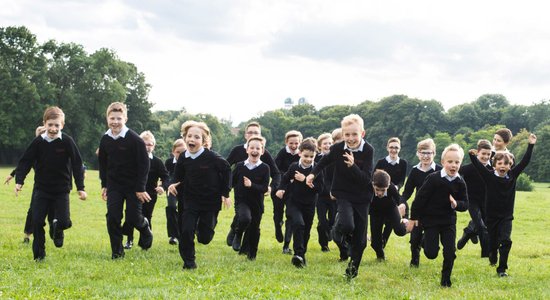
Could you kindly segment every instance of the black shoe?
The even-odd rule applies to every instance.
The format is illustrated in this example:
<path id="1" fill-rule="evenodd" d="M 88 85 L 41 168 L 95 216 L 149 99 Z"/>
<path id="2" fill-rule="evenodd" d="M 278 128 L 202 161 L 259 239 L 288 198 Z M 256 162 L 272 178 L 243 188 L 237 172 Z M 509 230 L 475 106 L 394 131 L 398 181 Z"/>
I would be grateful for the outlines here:
<path id="1" fill-rule="evenodd" d="M 505 272 L 498 272 L 498 276 L 501 277 L 508 277 L 509 275 Z"/>
<path id="2" fill-rule="evenodd" d="M 276 222 L 275 227 L 275 234 L 276 240 L 280 243 L 282 243 L 284 240 L 284 236 L 282 230 L 282 222 L 278 224 Z"/>
<path id="3" fill-rule="evenodd" d="M 479 240 L 478 241 L 478 237 L 477 234 L 473 234 L 471 237 L 471 240 L 473 244 L 477 244 Z"/>
<path id="4" fill-rule="evenodd" d="M 120 259 L 124 258 L 125 254 L 123 250 L 122 252 L 118 253 L 112 253 L 112 260 Z"/>
<path id="5" fill-rule="evenodd" d="M 231 228 L 226 238 L 226 244 L 231 247 L 235 236 L 235 231 L 232 229 Z"/>
<path id="6" fill-rule="evenodd" d="M 498 259 L 497 254 L 496 252 L 493 252 L 489 253 L 489 261 L 491 266 L 496 266 Z"/>
<path id="7" fill-rule="evenodd" d="M 298 268 L 302 268 L 306 265 L 305 264 L 304 258 L 298 255 L 294 255 L 291 260 L 292 264 L 296 267 Z"/>
<path id="8" fill-rule="evenodd" d="M 25 244 L 29 244 L 30 240 L 29 237 L 24 237 L 23 243 Z"/>
<path id="9" fill-rule="evenodd" d="M 138 244 L 143 250 L 147 250 L 152 247 L 153 238 L 153 234 L 151 230 L 149 221 L 145 217 L 144 219 L 145 227 L 140 230 L 140 238 L 138 242 Z"/>
<path id="10" fill-rule="evenodd" d="M 132 249 L 133 245 L 133 240 L 129 239 L 128 239 L 126 243 L 124 244 L 123 248 L 127 250 L 128 250 Z"/>
<path id="11" fill-rule="evenodd" d="M 379 262 L 385 262 L 386 260 L 385 256 L 377 256 L 376 260 Z"/>
<path id="12" fill-rule="evenodd" d="M 322 246 L 321 249 L 322 252 L 330 252 L 330 250 L 328 246 L 326 245 L 324 246 Z"/>
<path id="13" fill-rule="evenodd" d="M 346 269 L 345 274 L 348 279 L 351 279 L 357 277 L 358 273 L 357 267 L 355 265 L 353 261 L 351 261 L 348 263 L 348 267 Z"/>
<path id="14" fill-rule="evenodd" d="M 232 243 L 232 247 L 234 251 L 239 251 L 241 248 L 242 235 L 238 234 L 235 234 Z"/>
<path id="15" fill-rule="evenodd" d="M 45 257 L 46 256 L 39 256 L 35 258 L 34 259 L 35 262 L 40 262 L 44 261 Z"/>
<path id="16" fill-rule="evenodd" d="M 457 249 L 459 250 L 464 248 L 464 247 L 467 243 L 470 238 L 470 236 L 468 234 L 464 233 L 462 237 L 458 240 L 457 245 Z"/>
<path id="17" fill-rule="evenodd" d="M 287 254 L 291 255 L 292 254 L 292 250 L 287 246 L 285 248 L 284 246 L 282 252 L 283 254 Z"/>
<path id="18" fill-rule="evenodd" d="M 442 276 L 441 281 L 440 283 L 442 287 L 451 287 L 452 285 L 452 283 L 450 279 L 450 276 Z"/>
<path id="19" fill-rule="evenodd" d="M 184 262 L 183 266 L 183 270 L 189 270 L 196 269 L 197 267 L 196 263 L 194 262 L 196 261 L 191 261 L 187 262 Z"/>
<path id="20" fill-rule="evenodd" d="M 418 268 L 419 266 L 419 258 L 412 258 L 410 262 L 410 267 Z"/>
<path id="21" fill-rule="evenodd" d="M 56 219 L 54 219 L 52 223 L 53 231 L 53 237 L 54 245 L 59 248 L 63 246 L 64 240 L 64 234 L 63 230 L 59 229 L 58 226 L 58 220 Z"/>
<path id="22" fill-rule="evenodd" d="M 337 261 L 342 262 L 347 262 L 349 258 L 348 256 L 340 256 L 339 260 Z"/>
<path id="23" fill-rule="evenodd" d="M 170 245 L 177 245 L 178 243 L 178 239 L 175 237 L 170 237 L 169 242 Z"/>

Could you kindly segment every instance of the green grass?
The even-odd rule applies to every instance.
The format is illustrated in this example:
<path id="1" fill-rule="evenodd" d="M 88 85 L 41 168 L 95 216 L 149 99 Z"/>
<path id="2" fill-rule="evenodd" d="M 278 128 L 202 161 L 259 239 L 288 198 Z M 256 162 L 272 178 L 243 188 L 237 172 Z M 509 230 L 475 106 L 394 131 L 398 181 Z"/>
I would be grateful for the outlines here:
<path id="1" fill-rule="evenodd" d="M 153 219 L 154 243 L 150 251 L 142 251 L 137 247 L 127 252 L 123 260 L 112 261 L 105 219 L 106 207 L 100 196 L 97 171 L 89 171 L 86 180 L 88 201 L 79 201 L 75 193 L 71 194 L 71 216 L 74 226 L 65 233 L 65 246 L 59 250 L 48 237 L 46 244 L 47 258 L 39 264 L 32 260 L 32 246 L 23 244 L 23 227 L 32 187 L 32 175 L 18 198 L 13 193 L 14 182 L 0 189 L 1 202 L 0 217 L 0 298 L 30 298 L 39 299 L 62 298 L 215 298 L 290 298 L 329 299 L 374 298 L 383 299 L 496 298 L 539 299 L 550 298 L 550 220 L 547 216 L 550 209 L 550 190 L 548 184 L 535 184 L 535 192 L 518 192 L 512 238 L 514 242 L 509 261 L 509 278 L 498 278 L 494 268 L 490 267 L 487 260 L 479 258 L 479 245 L 469 244 L 458 252 L 452 277 L 454 287 L 445 289 L 439 287 L 439 277 L 442 260 L 441 252 L 437 259 L 429 260 L 422 256 L 420 269 L 409 269 L 408 236 L 400 238 L 393 235 L 386 249 L 387 262 L 376 262 L 374 252 L 367 246 L 358 277 L 349 283 L 343 276 L 345 264 L 337 262 L 338 254 L 335 244 L 330 243 L 331 253 L 322 253 L 318 244 L 316 229 L 313 228 L 307 256 L 309 265 L 303 269 L 296 269 L 290 262 L 290 256 L 281 254 L 281 245 L 276 242 L 272 223 L 271 200 L 266 198 L 266 212 L 263 218 L 259 253 L 256 261 L 249 262 L 224 244 L 233 210 L 222 210 L 214 239 L 209 245 L 196 245 L 198 270 L 182 272 L 182 262 L 176 247 L 169 245 L 166 233 L 164 209 L 166 201 L 164 196 L 159 197 Z M 459 213 L 458 236 L 469 218 L 467 213 Z M 0 167 L 0 178 L 5 178 L 11 169 Z"/>

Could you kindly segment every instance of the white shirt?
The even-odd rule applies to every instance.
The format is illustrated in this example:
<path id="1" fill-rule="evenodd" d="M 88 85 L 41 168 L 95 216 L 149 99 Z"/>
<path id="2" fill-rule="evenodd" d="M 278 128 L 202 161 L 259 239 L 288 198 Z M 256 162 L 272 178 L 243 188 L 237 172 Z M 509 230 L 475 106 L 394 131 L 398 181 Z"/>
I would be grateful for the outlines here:
<path id="1" fill-rule="evenodd" d="M 152 153 L 148 153 L 148 155 L 149 159 L 153 159 L 153 154 Z"/>
<path id="2" fill-rule="evenodd" d="M 250 170 L 252 170 L 256 168 L 262 164 L 263 162 L 260 160 L 259 160 L 255 163 L 251 163 L 247 158 L 244 162 L 244 166 L 245 166 Z"/>
<path id="3" fill-rule="evenodd" d="M 124 138 L 129 129 L 126 125 L 124 125 L 121 130 L 119 134 L 115 136 L 112 132 L 112 130 L 110 129 L 107 130 L 105 134 L 109 136 L 115 140 L 117 140 L 119 138 Z"/>
<path id="4" fill-rule="evenodd" d="M 305 169 L 312 168 L 314 164 L 314 161 L 312 161 L 311 165 L 306 167 L 306 165 L 305 167 L 302 163 L 302 159 L 299 159 L 299 167 L 302 167 L 300 168 Z"/>
<path id="5" fill-rule="evenodd" d="M 496 169 L 494 172 L 495 175 L 502 178 L 509 179 L 509 177 L 507 173 L 503 176 L 501 177 Z"/>
<path id="6" fill-rule="evenodd" d="M 441 178 L 445 178 L 449 181 L 451 182 L 458 177 L 459 177 L 461 176 L 457 173 L 458 174 L 452 177 L 447 174 L 444 168 L 443 170 L 442 168 L 441 173 Z"/>
<path id="7" fill-rule="evenodd" d="M 290 154 L 294 155 L 298 154 L 299 151 L 297 150 L 294 152 L 292 152 L 290 148 L 287 146 L 285 146 L 286 152 Z"/>
<path id="8" fill-rule="evenodd" d="M 205 151 L 204 147 L 201 147 L 198 151 L 192 154 L 187 150 L 186 150 L 184 154 L 186 158 L 196 159 L 199 156 Z"/>
<path id="9" fill-rule="evenodd" d="M 386 161 L 390 164 L 392 165 L 399 164 L 400 160 L 400 156 L 399 158 L 398 156 L 396 160 L 392 160 L 390 156 L 388 156 L 390 155 L 386 156 Z"/>
<path id="10" fill-rule="evenodd" d="M 350 150 L 352 152 L 362 152 L 363 148 L 365 144 L 365 141 L 362 139 L 360 144 L 358 148 L 354 149 L 349 148 L 347 144 L 347 143 L 344 142 L 344 150 Z"/>
<path id="11" fill-rule="evenodd" d="M 430 166 L 430 169 L 433 169 L 434 171 L 436 170 L 436 166 L 435 162 L 432 162 Z M 415 166 L 414 167 L 416 168 L 420 170 L 421 171 L 426 172 L 428 171 L 424 171 L 421 169 L 421 165 L 423 164 L 419 163 Z"/>
<path id="12" fill-rule="evenodd" d="M 57 135 L 53 138 L 50 138 L 47 134 L 46 132 L 42 134 L 41 135 L 42 138 L 49 143 L 57 139 L 62 139 L 62 133 L 60 130 Z"/>

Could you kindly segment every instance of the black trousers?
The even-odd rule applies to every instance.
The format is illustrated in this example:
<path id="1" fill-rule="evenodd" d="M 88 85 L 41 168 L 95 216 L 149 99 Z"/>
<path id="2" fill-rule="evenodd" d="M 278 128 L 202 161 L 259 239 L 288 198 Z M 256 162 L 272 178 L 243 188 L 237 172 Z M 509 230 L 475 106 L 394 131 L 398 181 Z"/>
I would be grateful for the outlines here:
<path id="1" fill-rule="evenodd" d="M 27 234 L 33 234 L 32 212 L 32 202 L 34 198 L 34 188 L 31 197 L 31 202 L 28 209 L 24 227 L 24 233 Z M 47 215 L 49 226 L 52 226 L 52 224 L 54 217 L 54 208 L 55 207 L 51 206 L 48 211 Z"/>
<path id="2" fill-rule="evenodd" d="M 358 269 L 366 246 L 368 221 L 368 215 L 370 200 L 363 203 L 353 203 L 345 199 L 337 199 L 337 205 L 338 203 L 336 222 L 333 229 L 333 239 L 341 249 L 346 248 L 347 243 L 351 249 L 351 259 L 354 266 Z"/>
<path id="3" fill-rule="evenodd" d="M 423 238 L 423 228 L 421 223 L 419 226 L 414 226 L 410 234 L 410 242 L 411 258 L 411 262 L 413 261 L 418 263 L 419 261 L 421 246 Z"/>
<path id="4" fill-rule="evenodd" d="M 194 239 L 196 234 L 198 242 L 205 245 L 210 243 L 214 236 L 215 232 L 214 230 L 217 224 L 217 217 L 220 210 L 200 210 L 192 208 L 187 208 L 179 213 L 180 231 L 179 252 L 181 257 L 185 263 L 195 262 L 195 246 Z"/>
<path id="5" fill-rule="evenodd" d="M 287 213 L 285 215 L 285 207 L 288 197 L 287 193 L 282 199 L 275 195 L 276 190 L 271 192 L 271 196 L 273 203 L 273 218 L 275 226 L 281 226 L 283 223 L 283 216 L 286 216 L 285 228 L 284 237 L 284 244 L 287 245 L 289 244 L 292 238 L 292 221 L 290 220 L 291 216 Z"/>
<path id="6" fill-rule="evenodd" d="M 482 256 L 488 255 L 489 249 L 489 243 L 488 230 L 485 221 L 485 216 L 484 212 L 477 201 L 470 201 L 469 204 L 468 210 L 471 217 L 471 220 L 466 228 L 464 228 L 464 234 L 471 237 L 478 234 L 480 243 Z"/>
<path id="7" fill-rule="evenodd" d="M 293 249 L 295 254 L 304 258 L 307 251 L 307 245 L 310 237 L 310 233 L 315 213 L 315 202 L 309 203 L 302 203 L 295 201 L 291 200 L 287 202 L 287 213 L 292 221 L 293 237 Z"/>
<path id="8" fill-rule="evenodd" d="M 154 192 L 150 193 L 148 192 L 151 197 L 151 201 L 142 203 L 142 211 L 143 217 L 147 218 L 149 222 L 149 226 L 152 230 L 152 218 L 155 205 L 157 201 L 158 195 Z M 134 226 L 132 226 L 125 218 L 125 220 L 122 227 L 123 233 L 123 234 L 128 236 L 128 240 L 133 240 L 134 234 Z"/>
<path id="9" fill-rule="evenodd" d="M 167 231 L 168 237 L 175 237 L 175 238 L 179 237 L 178 213 L 177 205 L 178 201 L 178 199 L 176 196 L 169 194 L 167 197 L 166 218 L 167 220 Z"/>
<path id="10" fill-rule="evenodd" d="M 142 204 L 138 199 L 135 192 L 126 191 L 108 190 L 107 193 L 107 212 L 106 216 L 107 222 L 107 227 L 110 238 L 111 249 L 113 254 L 120 255 L 123 253 L 122 243 L 123 233 L 121 222 L 123 215 L 124 202 L 126 202 L 125 220 L 129 225 L 136 228 L 140 231 L 144 230 L 147 224 L 146 223 L 142 213 Z"/>
<path id="11" fill-rule="evenodd" d="M 399 213 L 397 206 L 393 206 L 390 210 L 381 210 L 372 211 L 372 206 L 370 216 L 371 246 L 375 252 L 378 257 L 385 257 L 383 249 L 384 248 L 383 227 L 388 228 L 394 231 L 396 235 L 400 236 L 404 236 L 406 233 L 406 227 L 401 221 L 401 216 Z"/>
<path id="12" fill-rule="evenodd" d="M 328 242 L 332 239 L 330 233 L 334 224 L 335 219 L 337 210 L 337 202 L 331 199 L 327 194 L 323 196 L 319 196 L 316 206 L 317 210 L 318 224 L 317 228 L 319 239 L 319 243 L 322 247 L 324 246 L 328 246 Z"/>
<path id="13" fill-rule="evenodd" d="M 45 233 L 44 229 L 46 216 L 51 209 L 53 209 L 55 217 L 57 220 L 57 230 L 60 231 L 70 228 L 72 225 L 70 218 L 69 193 L 61 193 L 53 194 L 35 189 L 33 193 L 33 199 L 31 200 L 32 220 L 33 232 L 34 236 L 33 243 L 33 251 L 34 259 L 42 258 L 45 257 Z"/>
<path id="14" fill-rule="evenodd" d="M 243 202 L 238 204 L 238 210 L 235 216 L 238 221 L 238 223 L 234 230 L 237 237 L 242 237 L 242 243 L 240 253 L 246 253 L 249 258 L 256 258 L 260 236 L 260 225 L 263 213 L 263 210 L 260 203 L 251 203 Z"/>
<path id="15" fill-rule="evenodd" d="M 454 264 L 456 248 L 455 244 L 456 238 L 456 224 L 449 225 L 444 225 L 424 226 L 424 253 L 428 259 L 435 259 L 438 255 L 440 241 L 443 248 L 443 259 L 442 276 L 450 277 Z"/>
<path id="16" fill-rule="evenodd" d="M 489 250 L 490 256 L 496 257 L 498 251 L 499 259 L 497 268 L 497 272 L 505 272 L 508 268 L 508 259 L 512 244 L 511 236 L 512 228 L 512 219 L 510 218 L 494 219 L 488 218 L 487 222 L 489 235 Z"/>

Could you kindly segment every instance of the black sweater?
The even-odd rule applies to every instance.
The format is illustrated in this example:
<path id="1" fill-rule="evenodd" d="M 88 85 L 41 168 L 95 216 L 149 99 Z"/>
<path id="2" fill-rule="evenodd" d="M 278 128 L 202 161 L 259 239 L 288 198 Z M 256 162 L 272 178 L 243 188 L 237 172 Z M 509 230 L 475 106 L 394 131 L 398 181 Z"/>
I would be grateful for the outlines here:
<path id="1" fill-rule="evenodd" d="M 473 164 L 469 164 L 461 167 L 459 172 L 463 178 L 466 183 L 468 190 L 469 204 L 478 204 L 481 208 L 484 213 L 485 211 L 486 187 L 485 182 Z M 494 170 L 489 164 L 485 167 L 489 170 Z"/>
<path id="2" fill-rule="evenodd" d="M 279 188 L 279 190 L 285 190 L 285 198 L 297 203 L 308 204 L 314 204 L 318 197 L 319 192 L 323 190 L 323 178 L 322 173 L 315 177 L 313 183 L 314 187 L 310 188 L 306 183 L 306 181 L 299 181 L 294 178 L 296 171 L 301 173 L 307 177 L 312 171 L 313 167 L 303 168 L 297 162 L 290 164 L 288 171 L 283 174 Z"/>
<path id="3" fill-rule="evenodd" d="M 381 198 L 380 198 L 375 195 L 373 195 L 372 201 L 370 207 L 369 214 L 371 215 L 384 216 L 395 209 L 395 207 L 400 204 L 401 198 L 395 186 L 390 185 L 387 190 L 387 195 Z"/>
<path id="4" fill-rule="evenodd" d="M 416 194 L 415 199 L 411 208 L 411 219 L 420 221 L 423 226 L 442 225 L 449 225 L 456 224 L 456 211 L 466 211 L 468 207 L 468 198 L 466 185 L 463 179 L 459 176 L 451 181 L 441 176 L 441 171 L 431 173 L 427 176 L 425 182 Z M 451 194 L 458 204 L 454 210 L 451 206 L 450 197 Z"/>
<path id="5" fill-rule="evenodd" d="M 372 178 L 374 148 L 367 142 L 365 142 L 362 151 L 352 152 L 354 159 L 354 166 L 348 167 L 344 160 L 344 152 L 349 150 L 344 150 L 345 142 L 341 142 L 331 146 L 329 154 L 323 156 L 319 163 L 315 165 L 312 174 L 317 176 L 326 168 L 332 164 L 334 165 L 334 170 L 331 191 L 332 195 L 338 199 L 345 199 L 353 203 L 367 203 L 371 200 L 373 195 L 371 182 Z"/>
<path id="6" fill-rule="evenodd" d="M 272 177 L 271 185 L 273 189 L 279 186 L 280 180 L 281 175 L 275 161 L 267 149 L 265 149 L 264 153 L 261 155 L 260 160 L 269 166 L 270 173 L 271 179 Z M 239 162 L 245 161 L 248 157 L 244 144 L 240 144 L 242 145 L 235 146 L 231 151 L 227 158 L 228 163 L 232 166 Z"/>
<path id="7" fill-rule="evenodd" d="M 281 174 L 284 174 L 288 169 L 290 165 L 294 162 L 298 162 L 300 157 L 298 153 L 293 155 L 289 153 L 286 151 L 286 147 L 283 147 L 278 153 L 275 159 L 275 162 L 278 169 Z"/>
<path id="8" fill-rule="evenodd" d="M 84 172 L 82 160 L 78 149 L 72 138 L 62 132 L 62 138 L 49 142 L 40 136 L 36 137 L 27 148 L 21 158 L 15 171 L 15 180 L 16 184 L 24 184 L 25 179 L 31 168 L 34 168 L 35 173 L 34 180 L 34 188 L 49 193 L 69 193 L 72 188 L 72 177 L 74 176 L 76 186 L 78 191 L 84 191 Z"/>
<path id="9" fill-rule="evenodd" d="M 264 195 L 268 190 L 270 175 L 270 167 L 264 162 L 258 166 L 251 170 L 246 167 L 243 161 L 237 163 L 232 173 L 232 185 L 234 189 L 234 194 L 235 202 L 243 202 L 256 207 L 259 206 L 263 213 L 264 208 Z M 249 187 L 245 187 L 243 177 L 247 177 L 251 181 L 252 185 Z"/>
<path id="10" fill-rule="evenodd" d="M 322 171 L 324 181 L 323 188 L 323 190 L 318 195 L 324 197 L 329 199 L 331 190 L 333 177 L 334 173 L 334 165 L 332 164 L 328 166 Z M 327 154 L 318 154 L 315 158 L 315 162 L 317 163 Z"/>
<path id="11" fill-rule="evenodd" d="M 401 158 L 398 164 L 393 165 L 387 162 L 386 158 L 382 158 L 375 164 L 375 169 L 380 169 L 386 171 L 390 176 L 392 184 L 397 185 L 399 190 L 404 184 L 406 175 L 407 169 L 408 164 L 406 160 Z"/>
<path id="12" fill-rule="evenodd" d="M 469 154 L 473 164 L 485 181 L 487 190 L 486 203 L 486 214 L 488 219 L 498 219 L 502 218 L 509 219 L 513 219 L 513 214 L 515 199 L 516 183 L 519 176 L 528 164 L 531 158 L 534 145 L 533 144 L 529 144 L 526 152 L 521 161 L 508 172 L 508 178 L 503 178 L 496 175 L 491 171 L 486 168 L 476 159 L 474 155 Z"/>
<path id="13" fill-rule="evenodd" d="M 162 186 L 166 191 L 170 183 L 170 177 L 168 171 L 163 163 L 160 158 L 154 156 L 150 161 L 150 167 L 147 181 L 146 186 L 146 190 L 149 194 L 156 193 L 155 188 L 156 190 L 159 178 L 162 182 Z"/>
<path id="14" fill-rule="evenodd" d="M 182 199 L 184 204 L 184 209 L 191 208 L 201 210 L 221 210 L 221 196 L 228 197 L 231 187 L 231 170 L 227 161 L 217 153 L 205 148 L 203 153 L 194 159 L 190 157 L 185 157 L 185 152 L 180 155 L 174 170 L 173 183 L 181 182 Z"/>
<path id="15" fill-rule="evenodd" d="M 101 138 L 98 156 L 99 164 L 99 171 L 102 188 L 126 191 L 141 192 L 146 191 L 146 183 L 150 166 L 150 162 L 144 142 L 131 128 L 127 132 L 124 138 L 120 137 L 115 140 L 106 134 Z"/>
<path id="16" fill-rule="evenodd" d="M 425 172 L 421 170 L 416 166 L 414 166 L 409 174 L 404 190 L 402 194 L 403 200 L 405 203 L 411 196 L 414 191 L 418 191 L 424 182 L 424 181 L 428 175 L 434 172 L 440 171 L 443 168 L 437 164 L 435 166 L 435 170 L 431 169 Z"/>

